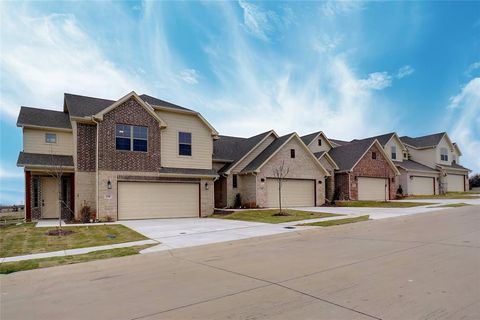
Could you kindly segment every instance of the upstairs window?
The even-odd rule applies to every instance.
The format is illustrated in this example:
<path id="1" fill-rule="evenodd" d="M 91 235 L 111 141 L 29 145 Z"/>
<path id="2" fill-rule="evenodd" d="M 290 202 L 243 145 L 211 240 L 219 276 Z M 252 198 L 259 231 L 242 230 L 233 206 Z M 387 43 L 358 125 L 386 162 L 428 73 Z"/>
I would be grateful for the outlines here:
<path id="1" fill-rule="evenodd" d="M 116 150 L 131 151 L 148 152 L 148 128 L 141 126 L 136 126 L 121 124 L 116 124 Z"/>
<path id="2" fill-rule="evenodd" d="M 235 173 L 232 177 L 232 186 L 233 188 L 237 188 L 238 185 L 237 176 Z"/>
<path id="3" fill-rule="evenodd" d="M 440 151 L 440 160 L 443 161 L 448 161 L 448 149 L 446 148 L 441 148 Z"/>
<path id="4" fill-rule="evenodd" d="M 397 155 L 396 146 L 391 146 L 391 159 L 395 160 L 396 158 L 397 160 Z"/>
<path id="5" fill-rule="evenodd" d="M 376 152 L 372 152 L 372 159 L 377 159 L 377 153 Z"/>
<path id="6" fill-rule="evenodd" d="M 57 143 L 57 138 L 56 134 L 52 133 L 46 133 L 45 136 L 45 142 L 48 143 Z"/>
<path id="7" fill-rule="evenodd" d="M 322 140 L 320 139 L 318 139 L 318 146 L 322 146 Z"/>
<path id="8" fill-rule="evenodd" d="M 179 155 L 186 156 L 191 156 L 192 154 L 192 134 L 187 132 L 179 132 Z"/>
<path id="9" fill-rule="evenodd" d="M 291 149 L 290 152 L 291 158 L 295 158 L 295 149 Z"/>

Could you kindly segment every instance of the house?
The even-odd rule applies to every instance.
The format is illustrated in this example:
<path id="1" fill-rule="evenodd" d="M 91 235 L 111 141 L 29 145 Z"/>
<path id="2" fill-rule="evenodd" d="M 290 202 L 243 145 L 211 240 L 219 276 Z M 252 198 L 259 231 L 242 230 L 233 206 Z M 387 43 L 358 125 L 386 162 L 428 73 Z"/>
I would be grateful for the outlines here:
<path id="1" fill-rule="evenodd" d="M 220 136 L 214 143 L 213 167 L 217 170 L 219 178 L 215 183 L 215 207 L 224 208 L 234 207 L 239 204 L 246 207 L 278 207 L 279 203 L 278 196 L 278 179 L 275 179 L 275 171 L 283 164 L 288 173 L 282 187 L 282 203 L 285 207 L 306 206 L 321 206 L 325 201 L 325 178 L 329 176 L 328 172 L 296 133 L 279 136 L 272 130 L 247 138 L 227 136 Z"/>
<path id="2" fill-rule="evenodd" d="M 89 206 L 98 218 L 110 220 L 207 216 L 213 212 L 214 200 L 214 180 L 218 177 L 212 166 L 213 141 L 218 138 L 218 133 L 198 112 L 146 95 L 139 95 L 133 91 L 116 101 L 65 93 L 63 112 L 25 107 L 21 108 L 17 123 L 23 132 L 23 151 L 19 154 L 17 165 L 24 168 L 26 193 L 25 200 L 25 214 L 27 220 L 34 220 L 59 217 L 60 211 L 63 218 L 80 218 L 82 208 Z"/>
<path id="3" fill-rule="evenodd" d="M 408 150 L 408 158 L 414 161 L 429 169 L 437 171 L 433 184 L 439 191 L 434 190 L 435 193 L 462 191 L 468 190 L 468 174 L 470 170 L 460 165 L 460 158 L 462 154 L 457 144 L 451 141 L 451 140 L 446 132 L 433 134 L 424 136 L 414 137 L 404 136 L 400 138 L 402 142 Z M 419 186 L 413 181 L 418 180 L 417 175 L 407 175 L 405 184 L 409 194 L 417 194 Z M 427 191 L 426 186 L 422 189 L 422 192 Z M 428 194 L 432 194 L 430 189 Z M 412 187 L 413 191 L 408 189 Z"/>
<path id="4" fill-rule="evenodd" d="M 336 140 L 333 144 L 337 145 L 329 151 L 329 154 L 338 167 L 335 173 L 335 187 L 339 199 L 344 200 L 385 200 L 395 199 L 396 189 L 396 178 L 400 173 L 391 159 L 378 139 L 366 139 L 348 142 Z"/>
<path id="5" fill-rule="evenodd" d="M 329 175 L 326 179 L 325 186 L 325 196 L 326 200 L 330 202 L 333 201 L 335 188 L 335 170 L 339 170 L 338 166 L 328 153 L 333 148 L 338 145 L 331 142 L 322 131 L 318 131 L 301 137 L 302 140 L 321 163 L 327 171 L 328 171 Z"/>

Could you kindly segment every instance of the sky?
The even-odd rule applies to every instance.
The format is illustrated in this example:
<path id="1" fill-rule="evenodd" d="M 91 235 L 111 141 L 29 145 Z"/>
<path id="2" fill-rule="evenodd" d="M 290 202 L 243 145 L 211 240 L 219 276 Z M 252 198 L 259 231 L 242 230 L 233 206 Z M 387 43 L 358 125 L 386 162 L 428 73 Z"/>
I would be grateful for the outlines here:
<path id="1" fill-rule="evenodd" d="M 480 2 L 312 2 L 257 2 L 242 0 L 229 2 L 211 1 L 133 2 L 110 1 L 92 2 L 0 2 L 0 41 L 0 204 L 23 203 L 23 169 L 15 167 L 18 154 L 22 149 L 22 132 L 15 126 L 20 106 L 62 110 L 64 92 L 117 100 L 132 90 L 151 95 L 199 111 L 223 135 L 247 136 L 273 129 L 280 134 L 296 131 L 301 135 L 321 130 L 329 137 L 347 140 L 395 131 L 400 135 L 415 136 L 447 131 L 452 140 L 458 143 L 463 154 L 460 163 L 480 173 Z"/>

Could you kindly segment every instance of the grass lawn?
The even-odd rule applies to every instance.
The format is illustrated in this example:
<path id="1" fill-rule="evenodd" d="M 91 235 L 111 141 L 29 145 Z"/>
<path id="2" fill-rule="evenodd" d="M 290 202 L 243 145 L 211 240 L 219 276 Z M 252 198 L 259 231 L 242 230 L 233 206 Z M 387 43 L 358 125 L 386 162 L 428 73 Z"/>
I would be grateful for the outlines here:
<path id="1" fill-rule="evenodd" d="M 290 214 L 287 216 L 274 216 L 274 214 L 278 213 L 279 209 L 268 209 L 264 210 L 245 210 L 237 211 L 233 213 L 229 214 L 220 214 L 212 215 L 211 218 L 216 218 L 234 220 L 239 220 L 256 222 L 273 223 L 278 223 L 311 219 L 338 216 L 338 214 L 334 214 L 317 212 L 311 212 L 295 210 L 285 210 Z"/>
<path id="2" fill-rule="evenodd" d="M 353 218 L 348 218 L 335 220 L 325 221 L 315 222 L 311 223 L 299 224 L 299 226 L 319 226 L 326 227 L 338 225 L 346 224 L 369 220 L 369 215 L 363 215 L 365 216 L 361 216 Z"/>
<path id="3" fill-rule="evenodd" d="M 480 199 L 480 193 L 474 192 L 447 192 L 446 194 L 440 195 L 413 195 L 408 197 L 408 199 Z"/>
<path id="4" fill-rule="evenodd" d="M 336 201 L 334 206 L 341 207 L 359 207 L 382 208 L 407 208 L 421 206 L 432 205 L 436 203 L 416 202 L 396 202 L 374 201 Z"/>
<path id="5" fill-rule="evenodd" d="M 62 265 L 78 263 L 124 256 L 137 254 L 142 250 L 152 246 L 153 245 L 146 245 L 98 251 L 85 254 L 60 257 L 56 257 L 39 259 L 27 260 L 15 262 L 9 262 L 0 264 L 0 274 L 6 274 L 21 271 Z"/>
<path id="6" fill-rule="evenodd" d="M 66 236 L 47 236 L 46 232 L 56 228 L 36 228 L 33 223 L 29 223 L 19 225 L 5 226 L 0 229 L 0 240 L 1 256 L 6 257 L 29 254 L 47 252 L 70 249 L 97 246 L 143 240 L 149 239 L 142 235 L 122 225 L 105 225 L 72 227 L 63 227 L 63 229 L 75 231 L 73 234 Z"/>
<path id="7" fill-rule="evenodd" d="M 442 208 L 457 207 L 470 206 L 470 204 L 464 203 L 450 203 L 452 204 L 447 204 L 438 206 L 430 207 L 428 208 Z"/>

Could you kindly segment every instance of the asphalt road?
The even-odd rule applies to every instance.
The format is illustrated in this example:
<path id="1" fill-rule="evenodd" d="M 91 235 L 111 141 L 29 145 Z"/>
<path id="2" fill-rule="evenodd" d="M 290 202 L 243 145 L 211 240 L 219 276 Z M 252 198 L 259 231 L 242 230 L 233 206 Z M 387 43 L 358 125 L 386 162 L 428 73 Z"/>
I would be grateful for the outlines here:
<path id="1" fill-rule="evenodd" d="M 1 319 L 330 319 L 480 319 L 480 206 L 472 206 L 410 216 L 363 222 L 355 224 L 191 248 L 17 273 L 1 277 Z"/>

